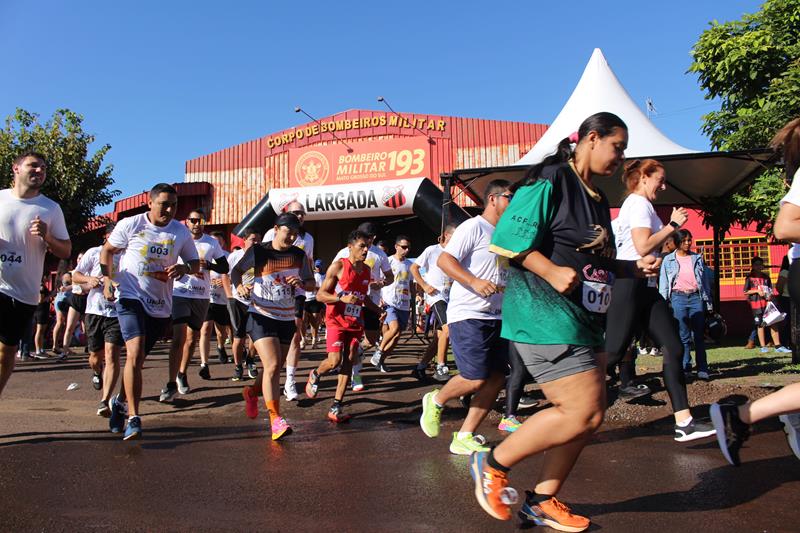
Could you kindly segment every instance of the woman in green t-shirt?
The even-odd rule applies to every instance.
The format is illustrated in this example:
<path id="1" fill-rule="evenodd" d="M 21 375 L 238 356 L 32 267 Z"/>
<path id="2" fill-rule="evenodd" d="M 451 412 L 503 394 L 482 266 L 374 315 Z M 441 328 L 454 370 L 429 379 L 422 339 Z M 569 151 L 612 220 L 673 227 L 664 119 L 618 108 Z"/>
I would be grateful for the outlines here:
<path id="1" fill-rule="evenodd" d="M 590 519 L 575 515 L 555 497 L 588 440 L 602 422 L 606 406 L 605 385 L 605 357 L 594 349 L 603 345 L 603 316 L 610 301 L 612 284 L 616 276 L 655 275 L 652 256 L 635 261 L 615 261 L 608 200 L 593 182 L 595 178 L 613 176 L 623 162 L 629 134 L 623 120 L 610 113 L 598 113 L 586 119 L 575 134 L 560 142 L 557 153 L 531 169 L 514 194 L 513 200 L 496 226 L 491 250 L 511 259 L 503 308 L 514 311 L 504 313 L 502 332 L 553 406 L 533 415 L 491 452 L 476 452 L 471 458 L 471 471 L 476 484 L 475 494 L 484 509 L 497 519 L 510 519 L 512 498 L 507 479 L 509 469 L 527 457 L 546 451 L 540 480 L 528 494 L 521 512 L 535 523 L 570 531 L 581 531 L 589 527 Z"/>

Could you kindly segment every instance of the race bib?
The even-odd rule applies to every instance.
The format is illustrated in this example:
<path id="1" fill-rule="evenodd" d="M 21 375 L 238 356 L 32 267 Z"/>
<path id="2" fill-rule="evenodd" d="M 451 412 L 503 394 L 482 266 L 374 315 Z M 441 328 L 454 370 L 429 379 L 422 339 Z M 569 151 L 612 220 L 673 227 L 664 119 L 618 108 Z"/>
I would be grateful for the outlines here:
<path id="1" fill-rule="evenodd" d="M 588 310 L 592 312 L 605 314 L 610 304 L 611 299 L 612 285 L 598 282 L 583 281 L 583 288 L 582 305 Z"/>
<path id="2" fill-rule="evenodd" d="M 348 317 L 359 318 L 361 317 L 362 306 L 358 304 L 346 304 L 345 306 L 344 315 Z"/>
<path id="3" fill-rule="evenodd" d="M 148 244 L 145 250 L 145 258 L 148 260 L 164 261 L 170 256 L 172 248 L 172 243 L 168 242 L 161 242 L 159 243 L 152 243 Z"/>
<path id="4" fill-rule="evenodd" d="M 23 262 L 23 256 L 12 251 L 0 250 L 0 261 L 4 266 L 8 266 L 21 265 Z"/>
<path id="5" fill-rule="evenodd" d="M 280 302 L 286 305 L 288 301 L 294 299 L 295 292 L 295 288 L 286 282 L 287 276 L 297 276 L 299 273 L 295 270 L 281 272 L 267 275 L 263 280 L 263 284 L 266 294 L 266 299 L 275 302 Z"/>

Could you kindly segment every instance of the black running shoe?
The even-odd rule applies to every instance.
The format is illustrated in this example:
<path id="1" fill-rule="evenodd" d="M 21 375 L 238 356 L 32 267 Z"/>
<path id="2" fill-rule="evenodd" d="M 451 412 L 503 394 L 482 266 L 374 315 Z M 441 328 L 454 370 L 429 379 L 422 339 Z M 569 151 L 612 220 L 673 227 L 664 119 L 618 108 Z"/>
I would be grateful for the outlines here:
<path id="1" fill-rule="evenodd" d="M 411 374 L 413 377 L 422 382 L 428 382 L 429 380 L 427 375 L 424 369 L 416 368 L 416 367 L 412 370 Z"/>
<path id="2" fill-rule="evenodd" d="M 713 425 L 709 422 L 705 422 L 692 419 L 692 421 L 686 426 L 674 425 L 674 429 L 675 433 L 674 440 L 678 442 L 686 442 L 708 437 L 715 435 L 716 431 Z"/>
<path id="3" fill-rule="evenodd" d="M 234 369 L 234 373 L 232 379 L 232 381 L 241 381 L 243 378 L 243 367 L 240 365 L 236 365 Z"/>
<path id="4" fill-rule="evenodd" d="M 94 372 L 91 380 L 93 388 L 96 390 L 101 390 L 102 388 L 102 376 L 100 373 Z"/>
<path id="5" fill-rule="evenodd" d="M 209 380 L 211 379 L 210 370 L 208 365 L 201 365 L 199 372 L 199 377 L 204 380 Z"/>
<path id="6" fill-rule="evenodd" d="M 749 425 L 743 422 L 738 415 L 738 406 L 734 404 L 725 404 L 713 403 L 710 408 L 711 419 L 716 430 L 717 439 L 721 450 L 724 456 L 729 463 L 735 466 L 740 466 L 740 461 L 739 452 L 742 445 L 750 436 L 750 429 Z"/>
<path id="7" fill-rule="evenodd" d="M 255 379 L 258 375 L 258 369 L 255 362 L 253 358 L 246 358 L 248 376 L 252 379 Z"/>
<path id="8" fill-rule="evenodd" d="M 629 401 L 640 397 L 649 395 L 653 392 L 647 386 L 643 384 L 637 385 L 629 385 L 625 387 L 620 387 L 618 393 L 619 398 L 625 401 Z"/>
<path id="9" fill-rule="evenodd" d="M 220 363 L 223 364 L 227 364 L 229 361 L 229 359 L 225 349 L 224 346 L 218 346 L 217 348 L 218 358 Z"/>
<path id="10" fill-rule="evenodd" d="M 190 391 L 190 387 L 188 383 L 188 379 L 185 373 L 178 372 L 176 379 L 177 384 L 178 392 L 182 395 L 188 394 Z"/>
<path id="11" fill-rule="evenodd" d="M 163 403 L 170 402 L 178 392 L 177 386 L 175 382 L 169 382 L 161 391 L 159 399 L 159 402 Z"/>

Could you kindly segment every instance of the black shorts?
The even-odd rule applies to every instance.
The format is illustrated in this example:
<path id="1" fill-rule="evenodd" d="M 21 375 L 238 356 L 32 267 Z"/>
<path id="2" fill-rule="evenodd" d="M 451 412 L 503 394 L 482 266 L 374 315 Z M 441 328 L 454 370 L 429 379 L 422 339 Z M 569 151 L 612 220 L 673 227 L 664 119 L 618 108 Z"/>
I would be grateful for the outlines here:
<path id="1" fill-rule="evenodd" d="M 71 307 L 77 311 L 82 315 L 85 313 L 87 302 L 88 295 L 85 295 L 73 293 L 69 293 L 65 299 L 70 307 Z"/>
<path id="2" fill-rule="evenodd" d="M 87 335 L 87 347 L 90 352 L 99 352 L 103 350 L 106 343 L 112 344 L 116 346 L 124 346 L 124 342 L 121 331 L 118 318 L 116 317 L 108 317 L 92 314 L 87 314 L 85 318 L 86 331 Z"/>
<path id="3" fill-rule="evenodd" d="M 380 316 L 364 306 L 363 310 L 364 330 L 367 331 L 380 331 L 381 327 L 380 320 Z"/>
<path id="4" fill-rule="evenodd" d="M 218 326 L 229 326 L 231 322 L 229 311 L 227 305 L 222 304 L 210 303 L 206 315 L 205 320 L 206 322 L 211 321 L 215 322 Z"/>
<path id="5" fill-rule="evenodd" d="M 233 298 L 230 298 L 227 305 L 231 322 L 233 337 L 239 339 L 243 339 L 247 337 L 248 310 L 249 306 Z"/>
<path id="6" fill-rule="evenodd" d="M 446 312 L 447 308 L 447 304 L 444 300 L 440 300 L 431 305 L 430 309 L 434 319 L 434 325 L 437 329 L 441 330 L 443 325 L 447 325 L 447 316 Z"/>
<path id="7" fill-rule="evenodd" d="M 32 319 L 37 306 L 24 303 L 0 292 L 0 343 L 9 346 L 17 346 L 23 334 L 30 329 L 32 323 Z"/>
<path id="8" fill-rule="evenodd" d="M 249 313 L 248 326 L 248 333 L 254 343 L 263 338 L 278 338 L 280 345 L 289 345 L 291 342 L 296 330 L 296 326 L 294 321 L 277 320 L 257 313 Z"/>
<path id="9" fill-rule="evenodd" d="M 41 325 L 48 325 L 50 321 L 50 306 L 49 302 L 44 302 L 38 304 L 35 311 L 34 318 L 36 324 Z"/>
<path id="10" fill-rule="evenodd" d="M 305 295 L 295 295 L 295 318 L 302 318 L 304 313 L 304 306 L 306 299 Z"/>
<path id="11" fill-rule="evenodd" d="M 305 311 L 309 313 L 314 314 L 321 312 L 325 308 L 325 304 L 314 299 L 312 300 L 306 300 L 304 306 Z"/>
<path id="12" fill-rule="evenodd" d="M 55 303 L 55 307 L 56 311 L 61 313 L 64 314 L 68 313 L 69 307 L 69 302 L 67 301 L 68 295 L 63 298 Z"/>
<path id="13" fill-rule="evenodd" d="M 197 331 L 201 329 L 206 317 L 209 304 L 209 300 L 205 299 L 189 298 L 177 296 L 173 296 L 172 317 L 172 321 L 173 325 L 187 324 L 192 330 Z"/>

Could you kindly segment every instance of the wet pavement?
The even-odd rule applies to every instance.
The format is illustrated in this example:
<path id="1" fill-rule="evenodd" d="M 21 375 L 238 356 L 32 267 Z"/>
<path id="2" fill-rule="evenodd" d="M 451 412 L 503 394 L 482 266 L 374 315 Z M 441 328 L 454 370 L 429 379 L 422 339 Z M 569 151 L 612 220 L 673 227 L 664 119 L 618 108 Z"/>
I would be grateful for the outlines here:
<path id="1" fill-rule="evenodd" d="M 85 359 L 63 364 L 52 362 L 19 363 L 0 403 L 0 492 L 3 500 L 0 531 L 135 531 L 426 531 L 508 531 L 517 529 L 552 530 L 492 519 L 475 503 L 465 458 L 448 454 L 449 434 L 457 429 L 464 410 L 456 407 L 445 412 L 441 438 L 428 440 L 418 427 L 420 398 L 431 386 L 422 386 L 407 374 L 420 348 L 412 343 L 402 346 L 400 355 L 388 363 L 394 370 L 384 375 L 365 365 L 365 392 L 348 393 L 346 410 L 355 417 L 347 424 L 335 426 L 323 418 L 332 400 L 334 377 L 324 377 L 318 398 L 281 405 L 295 432 L 278 443 L 270 441 L 263 418 L 251 420 L 244 416 L 240 385 L 229 381 L 233 365 L 211 364 L 212 381 L 199 380 L 196 365 L 188 374 L 193 390 L 170 405 L 156 402 L 166 375 L 166 356 L 162 345 L 147 362 L 142 406 L 144 439 L 127 443 L 107 431 L 107 420 L 94 415 L 99 394 L 92 389 Z M 671 439 L 671 420 L 665 417 L 638 428 L 606 424 L 584 452 L 560 496 L 578 512 L 593 517 L 590 531 L 739 532 L 800 531 L 800 462 L 792 456 L 777 420 L 760 423 L 742 454 L 744 463 L 739 469 L 726 465 L 713 438 L 680 445 Z M 511 485 L 521 491 L 531 486 L 541 460 L 533 457 L 511 471 Z M 497 443 L 503 435 L 495 429 L 500 415 L 493 413 L 482 429 L 489 440 Z M 305 378 L 322 356 L 317 350 L 303 360 L 298 378 Z M 81 385 L 76 391 L 65 390 L 72 381 Z"/>

